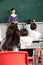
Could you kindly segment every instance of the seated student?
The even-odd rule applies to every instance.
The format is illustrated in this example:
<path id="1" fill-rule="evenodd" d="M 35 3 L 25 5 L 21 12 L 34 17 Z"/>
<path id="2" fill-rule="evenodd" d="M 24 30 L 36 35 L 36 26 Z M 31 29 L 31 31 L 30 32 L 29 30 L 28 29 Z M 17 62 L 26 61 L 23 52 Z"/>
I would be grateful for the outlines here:
<path id="1" fill-rule="evenodd" d="M 30 25 L 33 21 L 34 22 L 33 20 L 29 19 L 26 21 L 25 21 L 26 23 L 27 24 L 23 27 L 27 29 L 29 33 L 31 32 Z"/>
<path id="2" fill-rule="evenodd" d="M 18 28 L 17 29 L 17 25 L 12 23 L 13 24 L 10 24 L 6 32 L 6 38 L 1 48 L 2 48 L 3 51 L 18 51 L 20 47 L 20 32 Z"/>
<path id="3" fill-rule="evenodd" d="M 33 38 L 29 36 L 27 29 L 24 28 L 20 30 L 20 33 L 21 37 L 20 38 L 21 50 L 28 51 L 29 52 L 29 56 L 32 56 L 33 52 L 33 49 L 25 49 L 26 46 L 30 46 L 32 44 Z"/>
<path id="4" fill-rule="evenodd" d="M 30 27 L 31 29 L 31 30 L 30 34 L 33 39 L 38 39 L 41 35 L 39 31 L 38 30 L 36 23 L 31 23 Z M 40 53 L 41 49 L 38 48 L 37 50 L 39 50 L 39 53 L 37 52 L 39 60 L 39 64 L 40 62 L 40 58 L 41 60 Z"/>
<path id="5" fill-rule="evenodd" d="M 18 23 L 19 19 L 17 15 L 16 13 L 15 15 L 15 9 L 13 7 L 11 10 L 11 15 L 9 17 L 8 21 L 11 23 Z"/>
<path id="6" fill-rule="evenodd" d="M 30 27 L 31 31 L 30 34 L 32 38 L 33 36 L 33 39 L 38 39 L 41 35 L 36 24 L 37 23 L 31 23 Z"/>

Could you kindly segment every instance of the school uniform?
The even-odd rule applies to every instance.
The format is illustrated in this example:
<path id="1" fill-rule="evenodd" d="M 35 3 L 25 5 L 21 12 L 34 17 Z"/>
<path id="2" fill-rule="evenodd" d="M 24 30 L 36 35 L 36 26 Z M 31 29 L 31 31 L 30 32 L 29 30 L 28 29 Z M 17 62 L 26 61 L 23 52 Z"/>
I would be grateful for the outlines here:
<path id="1" fill-rule="evenodd" d="M 21 47 L 20 51 L 27 51 L 29 55 L 29 56 L 33 56 L 33 49 L 25 49 L 26 46 L 30 46 L 32 44 L 33 38 L 32 37 L 24 36 L 22 37 L 20 37 L 20 49 Z"/>
<path id="2" fill-rule="evenodd" d="M 28 36 L 24 36 L 20 37 L 20 39 L 21 49 L 23 49 L 27 46 L 30 46 L 32 44 L 33 38 Z"/>
<path id="3" fill-rule="evenodd" d="M 18 23 L 19 19 L 18 16 L 15 14 L 11 14 L 9 17 L 8 21 L 11 23 L 13 23 L 17 21 Z"/>
<path id="4" fill-rule="evenodd" d="M 29 33 L 31 32 L 30 25 L 31 24 L 27 24 L 23 27 L 27 29 Z"/>
<path id="5" fill-rule="evenodd" d="M 41 35 L 38 31 L 34 30 L 31 30 L 30 34 L 33 39 L 38 39 Z"/>

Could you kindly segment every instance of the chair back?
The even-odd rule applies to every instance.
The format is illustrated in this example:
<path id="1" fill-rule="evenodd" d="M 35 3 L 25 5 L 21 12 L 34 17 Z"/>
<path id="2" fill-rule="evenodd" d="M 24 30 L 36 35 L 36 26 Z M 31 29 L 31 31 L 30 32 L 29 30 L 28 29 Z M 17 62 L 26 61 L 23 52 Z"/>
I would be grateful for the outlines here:
<path id="1" fill-rule="evenodd" d="M 18 52 L 0 52 L 0 65 L 28 65 L 28 54 L 29 53 L 20 51 Z"/>

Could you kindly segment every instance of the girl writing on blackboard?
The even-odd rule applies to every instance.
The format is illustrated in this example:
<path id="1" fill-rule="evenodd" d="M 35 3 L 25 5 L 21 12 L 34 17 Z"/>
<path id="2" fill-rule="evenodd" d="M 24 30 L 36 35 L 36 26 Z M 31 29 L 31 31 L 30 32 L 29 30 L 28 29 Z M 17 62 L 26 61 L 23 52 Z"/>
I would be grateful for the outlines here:
<path id="1" fill-rule="evenodd" d="M 18 23 L 19 19 L 17 15 L 16 13 L 15 15 L 15 9 L 13 7 L 11 10 L 11 15 L 9 16 L 9 20 L 7 20 L 11 23 Z"/>

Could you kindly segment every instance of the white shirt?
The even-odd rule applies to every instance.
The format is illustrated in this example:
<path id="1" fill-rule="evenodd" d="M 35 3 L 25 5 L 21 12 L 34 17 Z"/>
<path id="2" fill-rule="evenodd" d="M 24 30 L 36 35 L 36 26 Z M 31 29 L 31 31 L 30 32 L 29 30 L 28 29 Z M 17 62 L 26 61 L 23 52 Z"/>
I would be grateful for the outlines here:
<path id="1" fill-rule="evenodd" d="M 11 16 L 16 17 L 18 15 L 15 14 L 11 14 Z"/>
<path id="2" fill-rule="evenodd" d="M 29 33 L 31 32 L 30 25 L 31 24 L 27 24 L 23 27 L 27 29 Z"/>
<path id="3" fill-rule="evenodd" d="M 38 31 L 32 30 L 31 30 L 30 34 L 33 38 L 34 39 L 38 39 L 41 35 Z"/>
<path id="4" fill-rule="evenodd" d="M 23 49 L 27 46 L 30 46 L 32 44 L 33 38 L 28 36 L 24 36 L 20 37 L 20 39 L 21 49 Z"/>

